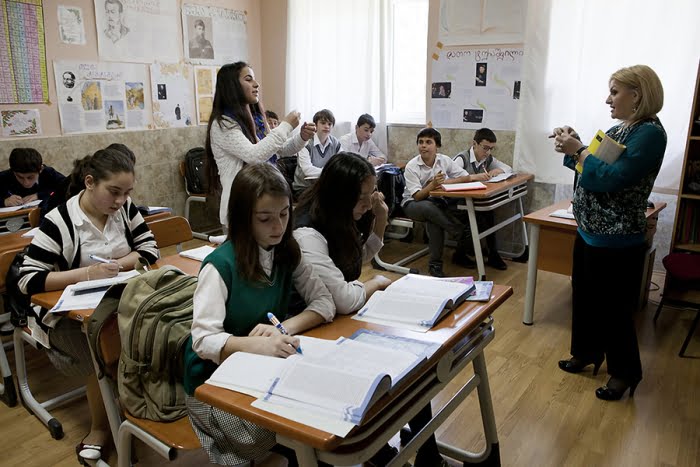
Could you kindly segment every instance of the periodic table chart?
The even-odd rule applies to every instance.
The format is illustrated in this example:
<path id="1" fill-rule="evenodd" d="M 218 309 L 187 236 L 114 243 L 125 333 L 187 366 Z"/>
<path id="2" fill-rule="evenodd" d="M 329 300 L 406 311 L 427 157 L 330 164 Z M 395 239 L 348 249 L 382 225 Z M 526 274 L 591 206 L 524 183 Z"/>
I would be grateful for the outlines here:
<path id="1" fill-rule="evenodd" d="M 0 0 L 0 70 L 0 104 L 35 103 L 47 103 L 49 98 L 42 0 Z"/>

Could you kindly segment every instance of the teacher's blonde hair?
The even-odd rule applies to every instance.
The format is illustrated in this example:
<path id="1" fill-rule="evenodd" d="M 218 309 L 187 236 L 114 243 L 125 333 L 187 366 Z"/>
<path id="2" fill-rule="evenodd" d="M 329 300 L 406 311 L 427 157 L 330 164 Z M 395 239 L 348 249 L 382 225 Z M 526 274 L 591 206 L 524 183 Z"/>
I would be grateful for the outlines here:
<path id="1" fill-rule="evenodd" d="M 636 90 L 639 94 L 639 100 L 629 121 L 636 121 L 656 116 L 663 106 L 664 94 L 662 85 L 660 79 L 653 69 L 645 65 L 636 65 L 628 67 L 622 68 L 612 74 L 609 81 L 615 80 L 620 85 Z"/>

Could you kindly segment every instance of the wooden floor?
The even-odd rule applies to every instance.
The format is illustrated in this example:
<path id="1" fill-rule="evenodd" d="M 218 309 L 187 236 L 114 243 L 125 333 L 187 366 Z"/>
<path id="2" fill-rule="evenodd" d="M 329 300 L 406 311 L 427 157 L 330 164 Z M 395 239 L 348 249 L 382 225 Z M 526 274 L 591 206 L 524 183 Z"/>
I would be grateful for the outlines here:
<path id="1" fill-rule="evenodd" d="M 632 400 L 625 398 L 618 402 L 606 402 L 595 399 L 594 389 L 606 382 L 605 366 L 596 378 L 588 371 L 578 375 L 567 374 L 557 368 L 557 360 L 568 357 L 570 317 L 570 283 L 567 277 L 541 271 L 539 275 L 534 326 L 525 326 L 521 323 L 527 265 L 509 262 L 508 271 L 487 270 L 490 280 L 513 286 L 515 294 L 495 312 L 496 338 L 485 351 L 496 418 L 503 466 L 700 466 L 700 359 L 680 359 L 677 354 L 693 316 L 691 312 L 665 308 L 656 327 L 652 325 L 653 303 L 636 316 L 645 376 Z M 42 466 L 53 465 L 76 465 L 74 447 L 88 431 L 87 403 L 83 400 L 53 412 L 64 425 L 65 439 L 54 441 L 41 423 L 20 406 L 13 408 L 0 405 L 0 465 Z M 481 423 L 476 396 L 472 395 L 438 432 L 439 439 L 466 449 L 477 450 L 483 448 Z M 30 381 L 37 395 L 44 397 L 71 385 L 55 372 L 43 353 L 28 349 Z M 383 259 L 419 246 L 393 241 L 384 248 Z M 207 460 L 200 451 L 183 456 L 171 465 L 201 465 Z M 162 465 L 164 461 L 144 448 L 139 465 Z M 445 264 L 446 273 L 453 275 L 471 275 L 477 272 Z M 687 352 L 700 357 L 700 335 L 698 331 Z M 284 465 L 284 461 L 272 457 L 264 465 L 273 466 Z M 427 271 L 426 257 L 411 265 Z M 379 272 L 366 266 L 362 277 L 367 278 Z M 447 389 L 434 404 L 434 408 L 451 395 Z M 461 377 L 466 379 L 473 373 L 468 368 Z M 663 279 L 655 274 L 654 282 L 662 285 Z M 658 291 L 650 294 L 651 300 L 658 300 Z M 116 459 L 112 455 L 109 462 L 116 466 Z M 12 362 L 14 355 L 10 349 L 8 356 Z"/>

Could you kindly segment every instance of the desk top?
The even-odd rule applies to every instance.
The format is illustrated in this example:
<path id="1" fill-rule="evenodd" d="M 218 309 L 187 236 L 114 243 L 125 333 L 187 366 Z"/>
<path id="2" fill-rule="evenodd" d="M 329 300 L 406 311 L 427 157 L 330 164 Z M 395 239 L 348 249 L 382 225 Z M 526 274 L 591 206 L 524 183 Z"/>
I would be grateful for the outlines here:
<path id="1" fill-rule="evenodd" d="M 484 183 L 487 187 L 484 189 L 447 192 L 443 190 L 435 190 L 430 192 L 430 196 L 436 196 L 452 198 L 463 198 L 468 197 L 476 199 L 485 199 L 501 193 L 513 187 L 521 185 L 533 179 L 535 175 L 523 173 L 522 174 L 518 174 L 503 181 L 495 183 Z"/>
<path id="2" fill-rule="evenodd" d="M 32 238 L 28 237 L 22 237 L 23 234 L 27 233 L 27 230 L 21 230 L 23 231 L 14 232 L 3 234 L 0 238 L 0 253 L 9 250 L 13 250 L 19 248 L 23 248 L 31 243 Z"/>
<path id="3" fill-rule="evenodd" d="M 559 228 L 565 230 L 571 230 L 573 231 L 577 229 L 577 222 L 574 220 L 550 216 L 551 213 L 560 209 L 567 209 L 571 203 L 571 199 L 566 199 L 526 215 L 523 220 L 526 222 L 546 226 Z M 664 202 L 656 202 L 654 208 L 647 208 L 646 213 L 647 219 L 656 216 L 659 212 L 665 208 L 667 204 Z"/>
<path id="4" fill-rule="evenodd" d="M 412 380 L 399 383 L 392 395 L 384 395 L 370 410 L 368 420 L 410 388 L 412 382 L 430 370 L 445 354 L 453 349 L 472 331 L 494 312 L 514 292 L 510 286 L 495 285 L 492 292 L 492 299 L 488 302 L 466 302 L 455 311 L 449 314 L 427 333 L 419 335 L 411 331 L 354 320 L 349 316 L 336 316 L 334 322 L 320 326 L 308 331 L 304 335 L 326 339 L 335 339 L 341 336 L 351 336 L 356 330 L 364 328 L 391 334 L 440 343 L 441 347 L 431 358 L 420 373 L 414 374 Z M 256 398 L 237 392 L 205 384 L 197 388 L 195 395 L 198 399 L 220 409 L 246 419 L 254 423 L 315 448 L 326 451 L 331 451 L 342 443 L 343 438 L 250 406 Z"/>
<path id="5" fill-rule="evenodd" d="M 181 257 L 178 254 L 162 258 L 157 261 L 156 266 L 171 265 L 176 266 L 187 274 L 192 275 L 197 275 L 201 266 L 201 262 L 192 259 Z M 53 308 L 60 298 L 62 290 L 53 291 L 36 294 L 31 297 L 31 302 L 42 307 L 49 309 Z M 67 316 L 72 319 L 82 322 L 90 318 L 94 310 L 92 309 L 74 310 L 68 312 Z"/>
<path id="6" fill-rule="evenodd" d="M 33 210 L 36 207 L 31 207 L 29 208 L 21 209 L 13 211 L 7 212 L 0 212 L 0 220 L 5 219 L 16 217 L 24 216 L 28 216 L 29 212 Z"/>

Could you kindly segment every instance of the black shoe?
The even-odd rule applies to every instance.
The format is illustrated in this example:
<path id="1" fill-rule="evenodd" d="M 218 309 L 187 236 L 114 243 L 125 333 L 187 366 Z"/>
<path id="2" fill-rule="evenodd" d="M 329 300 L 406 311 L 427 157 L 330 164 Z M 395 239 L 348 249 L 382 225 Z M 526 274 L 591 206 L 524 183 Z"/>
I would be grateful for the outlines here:
<path id="1" fill-rule="evenodd" d="M 632 398 L 637 386 L 641 380 L 641 378 L 631 383 L 628 383 L 621 379 L 617 378 L 611 377 L 606 385 L 595 390 L 596 397 L 602 400 L 613 401 L 620 400 L 629 387 L 629 397 Z"/>
<path id="2" fill-rule="evenodd" d="M 603 362 L 603 358 L 597 361 L 584 361 L 574 357 L 568 360 L 561 360 L 558 362 L 559 368 L 567 372 L 572 373 L 578 373 L 582 371 L 587 366 L 591 364 L 595 365 L 594 366 L 593 373 L 594 376 L 598 374 L 599 369 Z"/>
<path id="3" fill-rule="evenodd" d="M 391 460 L 399 453 L 398 449 L 392 446 L 387 443 L 366 463 L 370 466 L 377 467 L 382 467 L 388 465 Z"/>
<path id="4" fill-rule="evenodd" d="M 476 262 L 469 257 L 465 254 L 462 254 L 458 252 L 454 252 L 452 259 L 453 264 L 457 265 L 462 267 L 471 269 L 476 267 Z"/>
<path id="5" fill-rule="evenodd" d="M 486 264 L 489 266 L 499 270 L 505 270 L 507 269 L 507 265 L 503 260 L 498 253 L 493 253 L 489 255 L 489 258 Z"/>
<path id="6" fill-rule="evenodd" d="M 443 278 L 445 277 L 445 274 L 443 270 L 441 265 L 429 265 L 429 274 L 434 277 Z"/>

